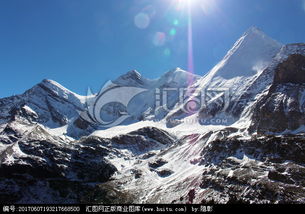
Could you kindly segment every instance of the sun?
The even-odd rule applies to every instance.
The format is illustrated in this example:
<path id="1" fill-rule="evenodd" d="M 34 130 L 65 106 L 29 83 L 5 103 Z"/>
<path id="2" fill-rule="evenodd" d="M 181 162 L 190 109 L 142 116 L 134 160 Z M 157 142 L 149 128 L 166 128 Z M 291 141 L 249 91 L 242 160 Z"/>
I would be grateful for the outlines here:
<path id="1" fill-rule="evenodd" d="M 185 9 L 189 7 L 197 1 L 198 0 L 175 0 L 178 8 L 181 9 Z"/>
<path id="2" fill-rule="evenodd" d="M 200 9 L 206 14 L 208 14 L 215 10 L 215 4 L 217 0 L 173 0 L 175 5 L 176 5 L 176 8 L 181 11 L 190 9 L 194 10 L 195 9 Z"/>

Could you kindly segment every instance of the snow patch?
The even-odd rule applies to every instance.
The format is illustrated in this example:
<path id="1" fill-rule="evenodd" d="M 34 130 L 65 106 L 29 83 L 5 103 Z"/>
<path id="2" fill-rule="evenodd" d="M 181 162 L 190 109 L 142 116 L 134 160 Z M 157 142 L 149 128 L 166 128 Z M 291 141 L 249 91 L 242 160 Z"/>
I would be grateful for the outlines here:
<path id="1" fill-rule="evenodd" d="M 22 157 L 26 157 L 27 155 L 20 150 L 18 142 L 11 145 L 2 146 L 1 150 L 0 151 L 0 165 L 4 164 L 7 165 L 12 165 Z"/>

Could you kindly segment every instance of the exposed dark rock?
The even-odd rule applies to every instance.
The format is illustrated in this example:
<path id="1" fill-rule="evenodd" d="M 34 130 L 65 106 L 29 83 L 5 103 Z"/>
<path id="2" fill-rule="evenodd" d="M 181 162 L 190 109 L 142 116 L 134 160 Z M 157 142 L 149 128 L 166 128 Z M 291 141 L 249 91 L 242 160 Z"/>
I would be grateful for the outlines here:
<path id="1" fill-rule="evenodd" d="M 305 139 L 303 135 L 299 135 L 297 136 L 275 137 L 270 136 L 259 139 L 255 138 L 251 140 L 240 140 L 232 138 L 227 138 L 225 139 L 212 141 L 203 151 L 201 155 L 205 157 L 201 163 L 211 162 L 218 163 L 231 156 L 236 157 L 242 159 L 244 155 L 262 161 L 270 161 L 274 162 L 290 160 L 300 164 L 305 164 Z"/>
<path id="2" fill-rule="evenodd" d="M 88 182 L 93 182 L 102 183 L 108 181 L 117 169 L 110 163 L 103 158 L 109 153 L 109 150 L 98 143 L 85 141 L 69 145 L 64 145 L 58 142 L 46 141 L 22 141 L 16 144 L 7 147 L 5 151 L 1 153 L 0 178 L 0 191 L 9 180 L 15 182 L 15 188 L 11 188 L 10 191 L 1 191 L 0 195 L 0 199 L 6 197 L 7 192 L 12 195 L 11 200 L 15 203 L 22 199 L 25 202 L 30 202 L 26 195 L 34 194 L 32 189 L 38 188 L 37 186 L 39 182 L 45 183 L 45 190 L 49 197 L 57 198 L 56 194 L 59 193 L 61 198 L 66 198 L 75 202 L 80 200 L 79 197 L 85 190 Z M 47 195 L 36 196 L 32 195 L 33 198 L 36 197 L 38 202 L 44 199 L 39 197 L 47 197 Z M 22 153 L 20 157 L 14 152 L 18 147 Z M 9 162 L 5 161 L 9 155 L 15 157 Z M 56 201 L 59 203 L 64 203 L 64 201 Z M 60 184 L 65 188 L 59 188 Z M 13 195 L 20 196 L 17 198 Z"/>
<path id="3" fill-rule="evenodd" d="M 300 84 L 305 83 L 305 56 L 298 54 L 293 54 L 289 56 L 287 60 L 286 60 L 277 66 L 275 74 L 274 81 L 275 84 L 289 83 L 293 83 Z"/>
<path id="4" fill-rule="evenodd" d="M 149 162 L 148 165 L 149 167 L 155 169 L 160 167 L 166 164 L 168 162 L 162 159 L 158 159 L 153 162 Z"/>
<path id="5" fill-rule="evenodd" d="M 145 153 L 147 153 L 154 149 L 159 148 L 163 146 L 169 146 L 175 143 L 175 139 L 171 137 L 168 133 L 162 130 L 156 128 L 150 127 L 146 127 L 148 128 L 142 128 L 137 131 L 126 134 L 113 137 L 111 140 L 113 147 L 120 148 L 127 148 L 135 154 L 137 155 L 141 155 Z"/>
<path id="6" fill-rule="evenodd" d="M 122 191 L 113 186 L 109 183 L 104 183 L 106 184 L 101 184 L 97 185 L 94 189 L 90 189 L 81 199 L 80 202 L 83 203 L 92 203 L 99 204 L 97 203 L 106 204 L 129 204 L 133 203 L 135 197 L 131 194 L 125 191 Z"/>
<path id="7" fill-rule="evenodd" d="M 19 137 L 21 136 L 18 132 L 11 124 L 7 124 L 1 133 L 3 135 L 13 135 Z"/>
<path id="8" fill-rule="evenodd" d="M 17 107 L 12 108 L 9 113 L 11 118 L 10 117 L 10 121 L 14 121 L 20 119 L 17 117 L 20 117 L 24 118 L 28 121 L 32 123 L 34 123 L 38 121 L 38 116 L 35 112 L 31 111 L 28 110 L 25 104 L 23 104 Z"/>
<path id="9" fill-rule="evenodd" d="M 294 184 L 294 181 L 289 178 L 289 175 L 284 175 L 276 171 L 270 171 L 268 174 L 268 178 L 271 180 L 283 182 L 283 183 Z"/>
<path id="10" fill-rule="evenodd" d="M 134 174 L 136 180 L 137 179 L 139 178 L 142 177 L 142 171 L 138 169 L 132 169 L 132 173 Z"/>
<path id="11" fill-rule="evenodd" d="M 173 137 L 172 137 L 166 132 L 160 129 L 153 127 L 145 127 L 140 129 L 135 132 L 128 133 L 131 135 L 139 135 L 144 136 L 148 138 L 152 139 L 164 145 L 169 145 L 173 144 Z"/>
<path id="12" fill-rule="evenodd" d="M 158 170 L 157 173 L 160 177 L 167 177 L 173 174 L 175 172 L 169 169 L 161 169 L 163 170 Z"/>
<path id="13" fill-rule="evenodd" d="M 305 100 L 301 98 L 305 93 L 305 56 L 300 54 L 292 54 L 283 62 L 278 65 L 275 69 L 273 82 L 267 94 L 261 97 L 254 108 L 253 112 L 252 123 L 249 130 L 253 132 L 256 131 L 259 133 L 264 134 L 275 132 L 282 132 L 286 130 L 295 130 L 305 124 Z"/>
<path id="14" fill-rule="evenodd" d="M 189 191 L 188 196 L 188 203 L 192 204 L 194 199 L 195 199 L 196 193 L 195 189 L 193 189 Z"/>
<path id="15" fill-rule="evenodd" d="M 74 124 L 77 128 L 85 130 L 85 129 L 89 128 L 89 127 L 91 124 L 80 117 L 78 117 L 74 122 Z"/>
<path id="16" fill-rule="evenodd" d="M 305 123 L 305 114 L 304 110 L 305 102 L 301 103 L 302 100 L 300 98 L 302 94 L 305 94 L 305 84 L 301 85 L 291 84 L 287 84 L 273 85 L 268 94 L 260 99 L 254 109 L 252 124 L 250 128 L 251 131 L 257 131 L 258 133 L 265 134 L 275 132 L 275 133 L 282 132 L 286 130 L 293 130 L 297 129 Z"/>
<path id="17" fill-rule="evenodd" d="M 202 162 L 206 167 L 202 175 L 202 181 L 200 185 L 203 191 L 200 200 L 204 203 L 248 203 L 304 203 L 305 196 L 304 183 L 305 143 L 304 136 L 300 136 L 268 137 L 254 138 L 250 140 L 240 140 L 227 138 L 227 139 L 213 141 L 202 151 Z"/>
<path id="18" fill-rule="evenodd" d="M 52 120 L 55 122 L 59 123 L 60 126 L 62 126 L 66 125 L 68 121 L 67 117 L 62 114 L 53 106 L 49 100 L 49 98 L 46 98 L 46 103 L 48 108 L 51 115 Z"/>
<path id="19" fill-rule="evenodd" d="M 148 159 L 156 155 L 157 154 L 153 152 L 149 152 L 141 156 L 142 159 Z"/>

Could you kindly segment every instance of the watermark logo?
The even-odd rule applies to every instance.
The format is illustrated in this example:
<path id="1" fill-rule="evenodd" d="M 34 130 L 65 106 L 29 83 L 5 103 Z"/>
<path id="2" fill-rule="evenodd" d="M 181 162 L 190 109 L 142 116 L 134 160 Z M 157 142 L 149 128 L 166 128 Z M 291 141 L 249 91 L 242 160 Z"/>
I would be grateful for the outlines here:
<path id="1" fill-rule="evenodd" d="M 171 111 L 173 107 L 171 104 L 170 99 L 173 99 L 173 94 L 177 93 L 178 99 L 174 106 L 179 106 L 182 111 L 187 114 L 192 114 L 196 113 L 210 105 L 213 104 L 220 106 L 222 106 L 222 111 L 224 111 L 228 108 L 229 102 L 229 89 L 225 88 L 215 88 L 201 89 L 189 87 L 187 88 L 169 88 L 155 89 L 155 110 L 162 109 L 167 112 Z"/>
<path id="2" fill-rule="evenodd" d="M 120 86 L 109 81 L 96 96 L 87 99 L 87 116 L 86 120 L 92 123 L 98 124 L 102 126 L 107 128 L 119 125 L 128 118 L 131 116 L 127 111 L 127 107 L 130 101 L 137 95 L 148 90 L 143 88 L 133 87 L 128 87 Z M 105 106 L 116 103 L 120 104 L 125 107 L 123 111 L 116 112 L 118 117 L 110 121 L 106 121 L 102 116 L 102 110 Z M 91 91 L 87 94 L 91 95 Z"/>
<path id="3" fill-rule="evenodd" d="M 206 109 L 210 106 L 215 105 L 223 111 L 227 109 L 229 102 L 229 90 L 224 88 L 212 88 L 201 90 L 197 88 L 187 87 L 189 88 L 162 88 L 148 89 L 137 87 L 131 87 L 118 85 L 110 81 L 109 81 L 97 95 L 92 95 L 91 90 L 89 90 L 86 103 L 87 109 L 86 113 L 81 114 L 82 118 L 91 123 L 100 125 L 103 127 L 107 128 L 119 125 L 132 116 L 132 112 L 128 112 L 128 106 L 136 96 L 145 92 L 148 92 L 143 101 L 144 96 L 140 97 L 137 101 L 139 105 L 147 105 L 149 110 L 141 113 L 150 115 L 153 119 L 158 118 L 158 114 L 162 111 L 164 116 L 172 110 L 178 108 L 188 116 Z M 103 117 L 111 114 L 112 117 L 107 119 Z"/>

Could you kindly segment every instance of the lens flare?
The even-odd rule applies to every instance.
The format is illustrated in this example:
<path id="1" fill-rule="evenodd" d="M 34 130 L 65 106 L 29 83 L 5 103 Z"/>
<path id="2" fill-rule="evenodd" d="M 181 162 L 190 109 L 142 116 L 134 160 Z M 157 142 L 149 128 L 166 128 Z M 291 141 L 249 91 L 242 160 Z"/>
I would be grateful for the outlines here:
<path id="1" fill-rule="evenodd" d="M 190 6 L 191 7 L 195 9 L 200 8 L 203 12 L 203 13 L 207 15 L 213 13 L 215 10 L 216 4 L 216 0 L 173 0 L 173 4 L 175 4 L 176 9 L 179 11 L 187 10 Z"/>
<path id="2" fill-rule="evenodd" d="M 163 53 L 166 57 L 170 56 L 171 54 L 171 50 L 168 48 L 166 48 Z"/>
<path id="3" fill-rule="evenodd" d="M 175 28 L 172 28 L 169 33 L 171 36 L 175 36 L 177 32 Z"/>
<path id="4" fill-rule="evenodd" d="M 163 46 L 165 44 L 166 38 L 166 34 L 163 32 L 159 32 L 155 33 L 153 40 L 153 44 L 156 46 Z"/>
<path id="5" fill-rule="evenodd" d="M 193 48 L 193 37 L 192 20 L 191 7 L 189 7 L 188 10 L 188 70 L 190 73 L 194 73 L 194 65 Z M 189 85 L 192 85 L 193 81 L 192 75 L 189 75 L 188 82 Z"/>
<path id="6" fill-rule="evenodd" d="M 217 10 L 216 4 L 215 0 L 203 0 L 199 1 L 199 0 L 197 2 L 200 7 L 205 15 L 209 15 L 215 13 Z"/>
<path id="7" fill-rule="evenodd" d="M 154 6 L 153 5 L 150 5 L 146 6 L 144 9 L 143 7 L 142 13 L 144 13 L 148 15 L 151 20 L 155 15 L 156 14 L 156 10 Z"/>
<path id="8" fill-rule="evenodd" d="M 193 23 L 192 18 L 194 14 L 195 16 L 195 12 L 198 12 L 198 9 L 206 15 L 210 15 L 213 12 L 217 12 L 215 6 L 216 6 L 215 2 L 218 0 L 172 0 L 172 2 L 177 11 L 183 15 L 187 14 L 187 64 L 188 70 L 190 74 L 188 76 L 188 86 L 189 86 L 186 92 L 186 96 L 189 97 L 188 103 L 189 101 L 189 103 L 187 107 L 194 110 L 198 110 L 195 101 L 195 97 L 193 89 L 192 91 L 192 86 L 195 80 L 194 79 L 195 68 L 194 65 L 193 39 Z M 174 20 L 172 24 L 176 27 L 180 24 L 178 20 Z M 169 35 L 173 35 L 174 31 L 170 31 Z M 192 112 L 188 113 L 192 115 Z"/>
<path id="9" fill-rule="evenodd" d="M 146 13 L 142 13 L 142 12 L 138 14 L 137 14 L 134 19 L 134 22 L 136 26 L 137 27 L 141 29 L 144 29 L 148 27 L 150 23 L 150 19 L 148 15 Z"/>
<path id="10" fill-rule="evenodd" d="M 179 20 L 177 19 L 176 18 L 173 22 L 174 27 L 175 26 L 179 26 Z"/>
<path id="11" fill-rule="evenodd" d="M 192 5 L 193 5 L 199 1 L 202 1 L 200 0 L 174 0 L 176 5 L 177 10 L 183 10 L 187 8 Z"/>

